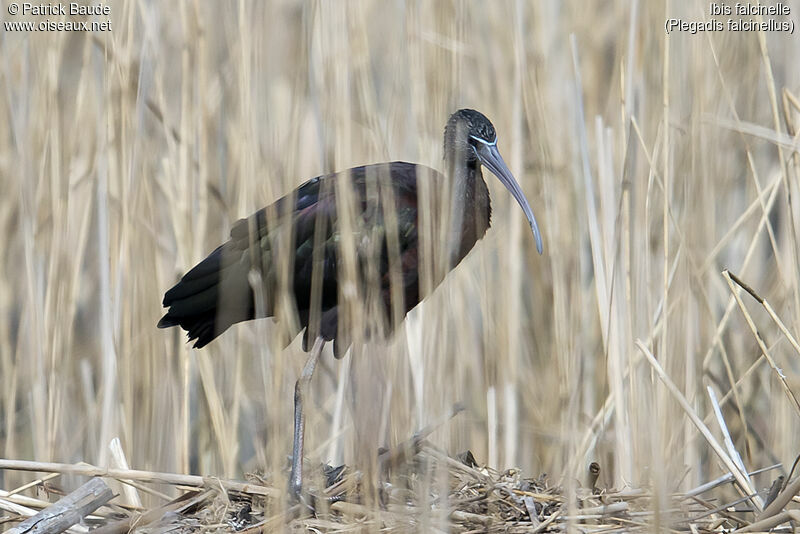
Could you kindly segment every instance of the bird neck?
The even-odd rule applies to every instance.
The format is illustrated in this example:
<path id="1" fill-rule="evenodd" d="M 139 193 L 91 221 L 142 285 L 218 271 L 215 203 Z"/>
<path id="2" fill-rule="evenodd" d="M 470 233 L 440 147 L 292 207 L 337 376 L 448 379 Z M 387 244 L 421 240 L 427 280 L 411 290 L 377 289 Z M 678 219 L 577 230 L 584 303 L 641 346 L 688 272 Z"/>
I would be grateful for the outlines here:
<path id="1" fill-rule="evenodd" d="M 478 239 L 483 237 L 490 224 L 491 210 L 490 199 L 488 189 L 482 175 L 481 168 L 477 158 L 459 157 L 451 151 L 446 156 L 446 169 L 449 184 L 450 220 L 454 239 L 452 251 L 454 264 L 458 263 L 472 248 Z"/>

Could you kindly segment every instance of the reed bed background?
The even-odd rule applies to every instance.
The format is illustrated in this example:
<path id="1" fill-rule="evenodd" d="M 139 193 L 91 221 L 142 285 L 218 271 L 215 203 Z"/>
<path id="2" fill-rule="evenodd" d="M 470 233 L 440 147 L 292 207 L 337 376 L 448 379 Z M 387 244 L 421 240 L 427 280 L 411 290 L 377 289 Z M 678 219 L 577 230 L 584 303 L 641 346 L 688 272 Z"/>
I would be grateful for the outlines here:
<path id="1" fill-rule="evenodd" d="M 360 419 L 378 421 L 381 446 L 395 446 L 426 425 L 436 425 L 429 441 L 453 454 L 469 449 L 480 464 L 548 477 L 569 489 L 582 484 L 589 462 L 599 462 L 603 487 L 649 487 L 656 496 L 692 488 L 728 472 L 736 449 L 747 471 L 781 462 L 787 475 L 798 450 L 799 347 L 789 339 L 800 335 L 797 144 L 800 40 L 785 32 L 664 33 L 665 18 L 708 19 L 708 2 L 459 1 L 457 2 L 112 2 L 111 32 L 2 32 L 0 59 L 0 236 L 0 455 L 5 458 L 125 467 L 108 446 L 116 436 L 131 468 L 234 478 L 255 470 L 283 489 L 291 443 L 292 390 L 305 358 L 298 338 L 286 350 L 272 338 L 269 319 L 237 326 L 203 350 L 190 349 L 179 331 L 156 330 L 164 291 L 229 235 L 230 225 L 317 175 L 375 161 L 406 160 L 441 168 L 442 130 L 449 113 L 463 106 L 481 110 L 495 123 L 506 160 L 527 194 L 543 230 L 545 253 L 539 256 L 516 203 L 491 175 L 484 173 L 492 195 L 492 229 L 430 299 L 413 311 L 391 343 L 370 345 L 338 362 L 327 350 L 313 383 L 307 438 L 309 465 L 352 463 Z M 715 454 L 711 442 L 725 443 L 710 394 L 718 398 L 731 443 Z M 0 487 L 16 487 L 30 477 L 0 470 Z M 723 275 L 725 268 L 751 286 L 766 307 Z M 754 477 L 752 489 L 763 490 L 774 474 Z M 361 401 L 347 409 L 352 381 Z M 795 21 L 800 2 L 786 2 Z M 457 402 L 466 410 L 448 420 Z M 704 436 L 691 416 L 711 430 Z"/>

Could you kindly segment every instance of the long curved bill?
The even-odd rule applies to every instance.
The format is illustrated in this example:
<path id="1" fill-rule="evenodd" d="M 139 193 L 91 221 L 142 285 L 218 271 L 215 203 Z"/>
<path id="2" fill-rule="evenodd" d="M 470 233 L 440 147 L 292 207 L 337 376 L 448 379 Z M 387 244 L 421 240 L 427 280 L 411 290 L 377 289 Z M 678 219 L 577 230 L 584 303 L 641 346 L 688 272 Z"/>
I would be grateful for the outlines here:
<path id="1" fill-rule="evenodd" d="M 476 152 L 481 163 L 491 171 L 511 193 L 521 207 L 525 214 L 532 230 L 536 243 L 537 251 L 542 255 L 543 249 L 542 238 L 534 215 L 529 203 L 517 182 L 508 168 L 498 150 L 495 142 L 491 144 L 483 142 L 479 143 Z"/>

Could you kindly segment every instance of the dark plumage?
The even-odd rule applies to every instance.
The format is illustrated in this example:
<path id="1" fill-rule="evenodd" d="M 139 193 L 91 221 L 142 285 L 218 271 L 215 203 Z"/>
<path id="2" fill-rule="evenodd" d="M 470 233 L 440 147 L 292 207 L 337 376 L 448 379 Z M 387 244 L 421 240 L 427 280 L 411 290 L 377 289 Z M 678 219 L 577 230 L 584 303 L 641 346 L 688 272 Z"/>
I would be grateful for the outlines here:
<path id="1" fill-rule="evenodd" d="M 489 192 L 480 172 L 482 163 L 510 190 L 525 211 L 541 254 L 541 238 L 528 203 L 497 151 L 495 130 L 490 121 L 475 110 L 459 110 L 450 117 L 444 135 L 445 174 L 412 163 L 396 162 L 369 165 L 311 179 L 290 194 L 232 226 L 231 238 L 188 272 L 164 295 L 163 306 L 170 308 L 157 325 L 161 328 L 180 325 L 197 348 L 203 347 L 235 323 L 256 317 L 255 297 L 247 275 L 253 270 L 260 272 L 265 286 L 264 316 L 278 315 L 275 295 L 279 293 L 280 267 L 290 261 L 290 293 L 301 328 L 305 328 L 304 348 L 317 337 L 335 342 L 335 353 L 340 356 L 350 344 L 348 333 L 339 331 L 341 289 L 339 283 L 343 235 L 337 192 L 350 185 L 355 216 L 350 227 L 358 266 L 359 294 L 367 294 L 367 272 L 378 268 L 371 282 L 379 288 L 386 331 L 391 331 L 392 295 L 403 295 L 402 313 L 403 317 L 428 293 L 419 289 L 426 278 L 420 272 L 421 244 L 428 243 L 445 251 L 440 262 L 433 262 L 431 269 L 436 272 L 423 287 L 434 288 L 449 270 L 461 261 L 488 229 L 491 215 Z M 320 266 L 319 331 L 309 333 L 314 266 Z M 430 240 L 421 236 L 420 204 L 425 197 L 432 208 Z M 282 255 L 281 239 L 290 234 L 293 240 L 288 259 Z M 392 272 L 399 273 L 401 287 L 392 292 Z M 396 221 L 396 235 L 386 229 L 390 221 Z M 440 232 L 441 225 L 451 225 L 451 231 Z"/>

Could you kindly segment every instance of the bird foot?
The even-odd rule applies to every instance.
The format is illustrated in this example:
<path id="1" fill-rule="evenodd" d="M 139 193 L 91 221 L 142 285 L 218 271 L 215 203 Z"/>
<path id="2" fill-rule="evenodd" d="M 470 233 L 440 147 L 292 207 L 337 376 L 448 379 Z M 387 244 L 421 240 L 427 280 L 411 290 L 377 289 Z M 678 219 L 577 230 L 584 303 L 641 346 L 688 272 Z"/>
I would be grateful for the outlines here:
<path id="1" fill-rule="evenodd" d="M 290 506 L 299 505 L 300 510 L 307 510 L 310 514 L 314 515 L 316 511 L 315 508 L 315 497 L 309 493 L 304 493 L 302 485 L 289 484 L 289 502 Z"/>
<path id="2" fill-rule="evenodd" d="M 329 505 L 345 499 L 343 494 L 330 495 L 318 494 L 313 490 L 308 490 L 304 491 L 303 480 L 302 476 L 298 477 L 291 475 L 288 486 L 289 500 L 290 506 L 300 505 L 300 509 L 305 509 L 313 515 L 316 511 L 317 504 L 324 501 Z M 329 488 L 342 481 L 343 476 L 346 466 L 342 465 L 336 467 L 324 464 L 320 466 L 325 479 L 325 487 Z"/>

